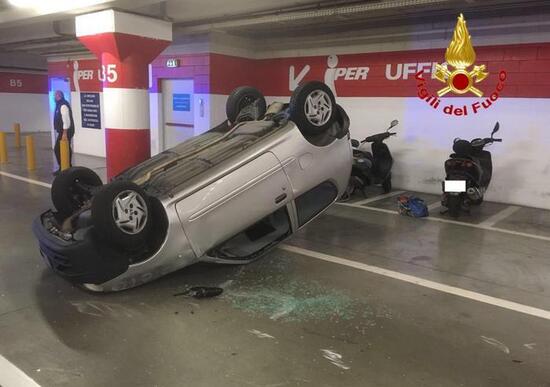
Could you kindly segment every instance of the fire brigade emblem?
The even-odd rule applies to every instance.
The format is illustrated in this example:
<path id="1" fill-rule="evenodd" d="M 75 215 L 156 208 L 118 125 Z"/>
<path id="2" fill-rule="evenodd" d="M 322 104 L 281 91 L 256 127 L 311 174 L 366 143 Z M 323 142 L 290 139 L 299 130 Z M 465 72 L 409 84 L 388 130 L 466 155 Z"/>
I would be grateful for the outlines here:
<path id="1" fill-rule="evenodd" d="M 435 79 L 447 84 L 446 86 L 437 91 L 438 96 L 442 96 L 451 91 L 456 94 L 463 94 L 470 92 L 479 97 L 483 97 L 483 92 L 473 85 L 484 80 L 489 74 L 486 70 L 485 65 L 475 65 L 471 70 L 467 70 L 475 63 L 476 58 L 476 54 L 471 41 L 471 37 L 467 29 L 465 17 L 460 13 L 454 32 L 452 40 L 446 51 L 445 56 L 447 64 L 436 64 Z M 446 65 L 450 65 L 451 69 Z"/>

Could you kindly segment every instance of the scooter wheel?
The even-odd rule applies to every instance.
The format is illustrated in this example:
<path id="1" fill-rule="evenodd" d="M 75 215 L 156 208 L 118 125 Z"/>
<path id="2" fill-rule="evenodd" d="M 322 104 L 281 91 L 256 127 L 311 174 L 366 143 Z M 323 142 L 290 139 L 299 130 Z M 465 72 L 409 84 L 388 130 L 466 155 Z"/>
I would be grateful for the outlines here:
<path id="1" fill-rule="evenodd" d="M 454 218 L 458 218 L 460 214 L 462 202 L 462 197 L 459 195 L 449 195 L 448 199 L 447 200 L 447 206 L 449 215 Z"/>
<path id="2" fill-rule="evenodd" d="M 386 193 L 387 193 L 391 192 L 392 188 L 391 173 L 382 183 L 383 192 Z"/>

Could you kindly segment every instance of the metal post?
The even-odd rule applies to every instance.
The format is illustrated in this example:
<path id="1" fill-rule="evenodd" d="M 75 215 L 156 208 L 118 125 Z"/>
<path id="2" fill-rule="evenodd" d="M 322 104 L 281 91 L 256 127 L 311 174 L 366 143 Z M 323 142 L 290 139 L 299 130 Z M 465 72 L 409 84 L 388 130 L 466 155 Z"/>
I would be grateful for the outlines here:
<path id="1" fill-rule="evenodd" d="M 69 144 L 68 140 L 61 140 L 60 143 L 60 153 L 61 163 L 60 168 L 61 170 L 65 170 L 69 168 L 70 166 L 70 157 Z"/>
<path id="2" fill-rule="evenodd" d="M 36 163 L 35 152 L 33 136 L 31 135 L 27 135 L 26 137 L 25 135 L 26 145 L 27 167 L 28 170 L 31 171 L 36 169 Z"/>
<path id="3" fill-rule="evenodd" d="M 21 146 L 21 127 L 20 123 L 15 123 L 13 124 L 13 128 L 15 135 L 15 146 L 16 148 L 20 148 Z"/>
<path id="4" fill-rule="evenodd" d="M 6 133 L 1 131 L 0 132 L 0 163 L 4 164 L 8 162 L 7 144 L 6 141 Z"/>

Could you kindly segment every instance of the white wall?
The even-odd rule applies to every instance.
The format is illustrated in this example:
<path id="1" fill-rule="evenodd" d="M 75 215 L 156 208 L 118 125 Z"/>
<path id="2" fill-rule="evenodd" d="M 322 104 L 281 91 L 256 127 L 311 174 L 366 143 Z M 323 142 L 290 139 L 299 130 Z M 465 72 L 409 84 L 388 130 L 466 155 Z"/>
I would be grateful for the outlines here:
<path id="1" fill-rule="evenodd" d="M 198 93 L 193 94 L 194 102 L 193 100 L 194 112 L 194 134 L 197 135 L 202 133 L 210 129 L 219 123 L 212 120 L 211 110 L 213 105 L 212 100 L 214 95 Z M 217 102 L 215 105 L 219 105 Z"/>
<path id="2" fill-rule="evenodd" d="M 496 121 L 500 121 L 500 130 L 496 136 L 503 139 L 503 143 L 497 143 L 487 148 L 493 155 L 493 178 L 486 196 L 488 200 L 550 209 L 550 132 L 547 128 L 550 121 L 550 99 L 529 99 L 507 98 L 499 99 L 489 112 L 475 116 L 455 118 L 447 117 L 438 111 L 432 111 L 421 99 L 414 98 L 339 98 L 339 101 L 349 114 L 351 122 L 351 133 L 353 138 L 362 139 L 368 135 L 384 131 L 392 119 L 397 119 L 401 122 L 394 130 L 399 134 L 386 141 L 394 157 L 394 186 L 424 192 L 441 193 L 441 181 L 445 176 L 443 164 L 452 151 L 452 143 L 454 138 L 458 137 L 470 140 L 477 137 L 488 137 Z M 471 104 L 475 99 L 455 99 L 451 101 L 442 100 L 442 104 L 452 103 Z"/>
<path id="3" fill-rule="evenodd" d="M 162 133 L 161 129 L 163 125 L 162 102 L 162 93 L 149 93 L 150 119 L 151 152 L 152 156 L 157 154 L 162 151 Z"/>
<path id="4" fill-rule="evenodd" d="M 51 130 L 51 125 L 49 119 L 49 109 L 48 94 L 16 93 L 0 93 L 0 130 L 7 131 L 11 131 L 14 122 L 20 122 L 22 132 L 33 132 L 42 131 L 46 132 Z"/>

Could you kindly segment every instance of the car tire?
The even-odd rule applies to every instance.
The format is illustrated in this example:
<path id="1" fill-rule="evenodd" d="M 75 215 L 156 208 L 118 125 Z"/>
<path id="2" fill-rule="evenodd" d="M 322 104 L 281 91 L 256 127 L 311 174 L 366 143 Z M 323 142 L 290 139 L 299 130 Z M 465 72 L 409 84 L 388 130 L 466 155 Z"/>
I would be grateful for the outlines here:
<path id="1" fill-rule="evenodd" d="M 230 94 L 226 103 L 226 114 L 228 119 L 231 123 L 235 123 L 239 114 L 243 108 L 257 101 L 259 110 L 259 116 L 263 116 L 265 114 L 267 107 L 265 98 L 260 91 L 253 87 L 247 86 L 243 86 L 235 89 Z"/>
<path id="2" fill-rule="evenodd" d="M 152 208 L 149 199 L 144 191 L 136 184 L 132 182 L 121 180 L 106 185 L 93 197 L 91 213 L 93 225 L 97 236 L 111 245 L 126 249 L 135 250 L 139 249 L 145 245 L 148 239 L 152 222 Z"/>
<path id="3" fill-rule="evenodd" d="M 337 107 L 334 95 L 330 88 L 325 84 L 319 81 L 312 81 L 304 84 L 295 89 L 291 97 L 289 106 L 290 118 L 306 136 L 313 136 L 323 134 L 333 123 Z"/>
<path id="4" fill-rule="evenodd" d="M 386 194 L 392 191 L 392 184 L 391 175 L 390 173 L 382 183 L 383 192 Z"/>
<path id="5" fill-rule="evenodd" d="M 78 210 L 88 201 L 92 199 L 92 194 L 88 188 L 100 187 L 103 184 L 100 178 L 93 170 L 83 167 L 72 167 L 59 173 L 53 181 L 51 191 L 51 198 L 54 206 L 60 215 L 64 216 L 68 216 Z"/>

